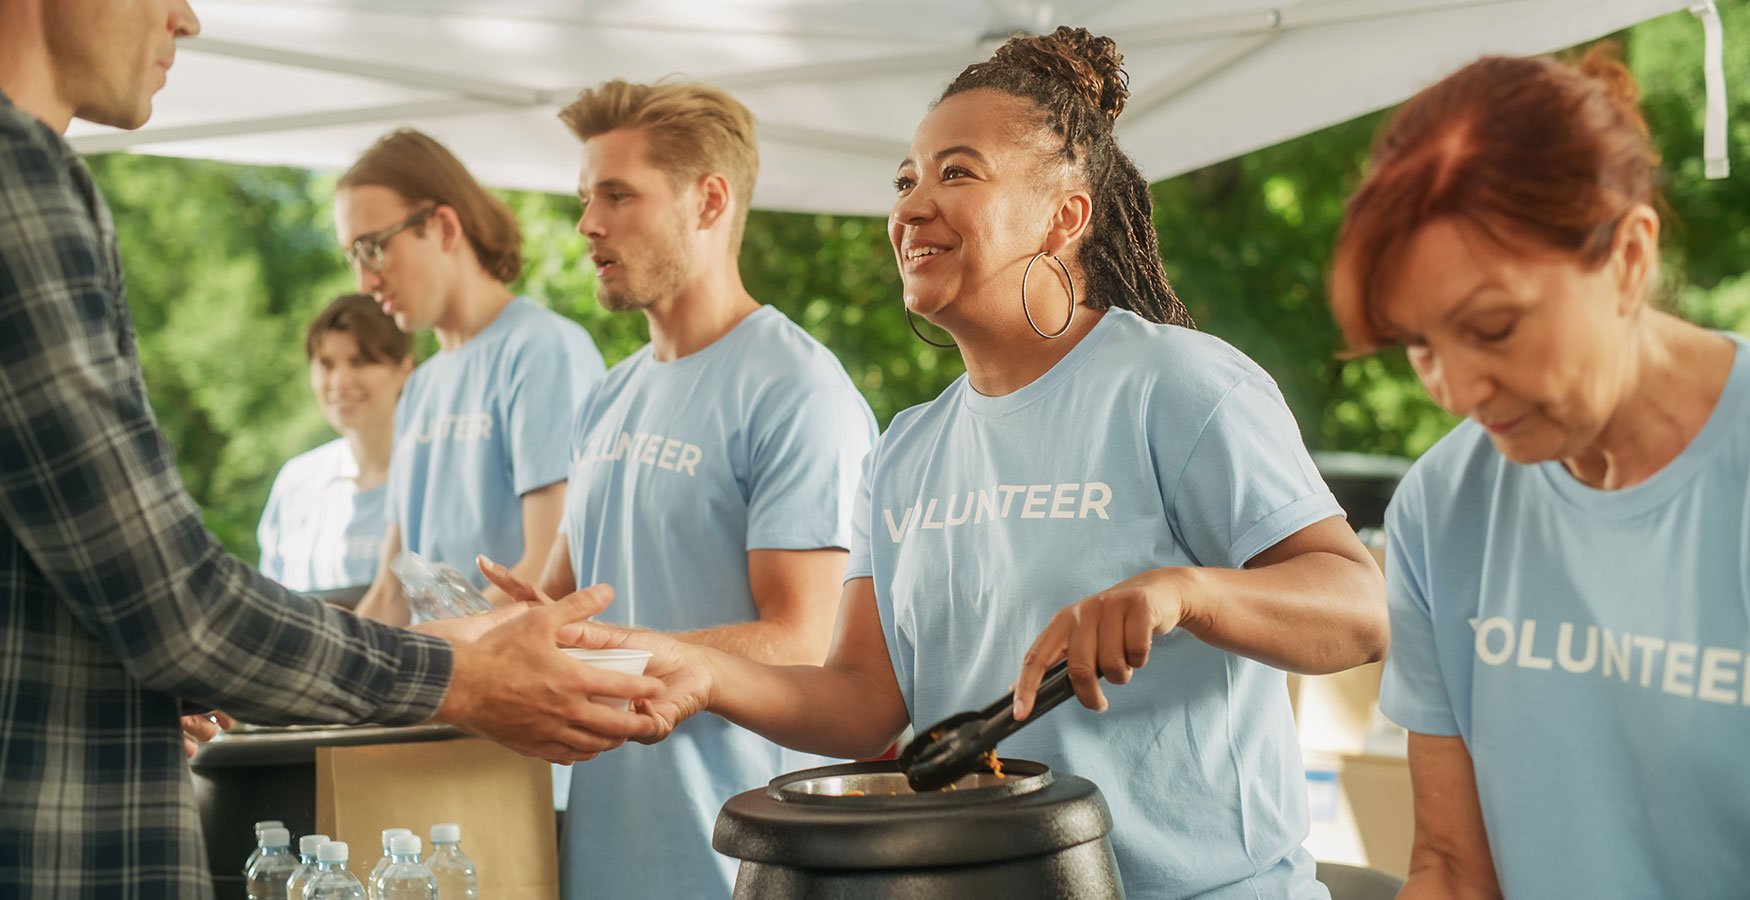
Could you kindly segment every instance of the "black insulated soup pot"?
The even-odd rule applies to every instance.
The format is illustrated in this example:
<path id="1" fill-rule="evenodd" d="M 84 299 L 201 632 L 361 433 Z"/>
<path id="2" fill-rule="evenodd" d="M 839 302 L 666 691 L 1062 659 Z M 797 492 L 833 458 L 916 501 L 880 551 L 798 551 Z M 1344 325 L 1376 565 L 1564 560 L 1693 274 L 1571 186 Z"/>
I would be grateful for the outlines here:
<path id="1" fill-rule="evenodd" d="M 1001 776 L 981 769 L 938 791 L 914 793 L 896 761 L 857 763 L 798 771 L 774 779 L 768 786 L 731 797 L 717 819 L 712 845 L 718 852 L 740 860 L 734 900 L 964 900 L 968 898 L 1121 900 L 1123 892 L 1110 842 L 1111 816 L 1103 796 L 1092 781 L 1055 773 L 1039 762 L 1003 759 Z"/>

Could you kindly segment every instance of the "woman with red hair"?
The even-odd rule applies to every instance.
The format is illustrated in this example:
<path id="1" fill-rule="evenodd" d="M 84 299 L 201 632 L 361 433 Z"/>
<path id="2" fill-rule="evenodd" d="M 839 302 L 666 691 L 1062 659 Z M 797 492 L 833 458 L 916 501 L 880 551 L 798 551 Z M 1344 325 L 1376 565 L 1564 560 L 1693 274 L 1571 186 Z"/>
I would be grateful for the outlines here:
<path id="1" fill-rule="evenodd" d="M 1357 352 L 1400 343 L 1433 399 L 1466 421 L 1421 459 L 1405 479 L 1388 512 L 1388 588 L 1392 633 L 1380 706 L 1409 731 L 1417 826 L 1406 897 L 1744 897 L 1750 870 L 1750 673 L 1750 357 L 1741 338 L 1696 327 L 1654 307 L 1661 221 L 1654 204 L 1657 167 L 1631 77 L 1607 50 L 1594 50 L 1575 66 L 1549 59 L 1483 58 L 1412 99 L 1386 127 L 1339 237 L 1332 283 L 1332 311 Z"/>

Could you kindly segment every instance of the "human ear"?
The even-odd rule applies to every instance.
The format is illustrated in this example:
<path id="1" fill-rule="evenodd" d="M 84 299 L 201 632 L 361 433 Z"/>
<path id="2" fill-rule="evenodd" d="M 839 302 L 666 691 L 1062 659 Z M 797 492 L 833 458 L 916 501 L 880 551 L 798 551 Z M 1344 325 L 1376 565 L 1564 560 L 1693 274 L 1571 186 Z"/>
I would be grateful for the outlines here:
<path id="1" fill-rule="evenodd" d="M 1065 248 L 1073 244 L 1086 233 L 1091 225 L 1092 204 L 1090 195 L 1084 190 L 1065 191 L 1058 199 L 1045 240 L 1044 250 L 1055 256 L 1060 255 Z"/>
<path id="2" fill-rule="evenodd" d="M 710 173 L 701 177 L 696 186 L 698 192 L 699 202 L 698 224 L 701 229 L 708 229 L 714 226 L 728 214 L 733 204 L 733 192 L 725 176 L 719 173 Z"/>
<path id="3" fill-rule="evenodd" d="M 432 221 L 436 222 L 439 228 L 440 246 L 446 252 L 452 251 L 464 237 L 463 229 L 458 216 L 451 206 L 439 204 L 432 214 Z"/>
<path id="4" fill-rule="evenodd" d="M 1624 315 L 1632 314 L 1644 306 L 1659 270 L 1659 246 L 1660 221 L 1656 212 L 1646 204 L 1636 204 L 1622 217 L 1615 234 L 1609 263 L 1619 292 L 1618 313 Z"/>

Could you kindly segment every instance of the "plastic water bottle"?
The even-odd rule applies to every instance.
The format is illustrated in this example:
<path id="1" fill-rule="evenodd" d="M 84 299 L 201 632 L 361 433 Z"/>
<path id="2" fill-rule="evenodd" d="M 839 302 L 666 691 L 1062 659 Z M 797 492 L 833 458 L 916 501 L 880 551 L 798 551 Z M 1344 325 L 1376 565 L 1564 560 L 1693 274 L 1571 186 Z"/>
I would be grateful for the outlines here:
<path id="1" fill-rule="evenodd" d="M 391 569 L 400 581 L 410 610 L 415 621 L 464 616 L 492 611 L 493 607 L 457 569 L 444 563 L 433 564 L 412 551 L 403 551 L 391 562 Z"/>
<path id="2" fill-rule="evenodd" d="M 302 836 L 299 842 L 299 865 L 293 870 L 286 883 L 286 895 L 289 900 L 302 900 L 304 889 L 317 869 L 318 862 L 316 853 L 319 847 L 330 840 L 329 836 L 320 834 Z"/>
<path id="3" fill-rule="evenodd" d="M 477 869 L 459 848 L 461 830 L 458 824 L 436 824 L 429 829 L 433 847 L 424 860 L 424 865 L 432 873 L 437 889 L 436 897 L 440 900 L 478 900 Z"/>
<path id="4" fill-rule="evenodd" d="M 420 862 L 421 840 L 416 834 L 396 835 L 391 842 L 391 863 L 371 885 L 371 895 L 378 900 L 437 900 L 438 894 L 432 872 Z"/>
<path id="5" fill-rule="evenodd" d="M 271 827 L 263 830 L 261 838 L 261 853 L 246 874 L 247 891 L 249 900 L 286 900 L 287 882 L 298 861 L 290 849 L 290 832 L 283 827 Z"/>
<path id="6" fill-rule="evenodd" d="M 329 841 L 318 848 L 318 869 L 305 888 L 301 900 L 365 900 L 366 895 L 363 887 L 347 868 L 349 852 L 347 842 Z"/>
<path id="7" fill-rule="evenodd" d="M 381 831 L 381 838 L 383 855 L 374 866 L 367 880 L 366 885 L 372 897 L 376 896 L 375 886 L 383 872 L 391 864 L 391 842 L 394 837 L 402 835 L 413 835 L 412 831 L 407 828 L 391 828 Z"/>
<path id="8" fill-rule="evenodd" d="M 242 872 L 246 878 L 250 869 L 254 866 L 262 851 L 261 844 L 261 835 L 265 829 L 275 827 L 285 827 L 282 820 L 262 820 L 254 823 L 253 830 L 256 840 L 255 847 L 246 859 Z"/>

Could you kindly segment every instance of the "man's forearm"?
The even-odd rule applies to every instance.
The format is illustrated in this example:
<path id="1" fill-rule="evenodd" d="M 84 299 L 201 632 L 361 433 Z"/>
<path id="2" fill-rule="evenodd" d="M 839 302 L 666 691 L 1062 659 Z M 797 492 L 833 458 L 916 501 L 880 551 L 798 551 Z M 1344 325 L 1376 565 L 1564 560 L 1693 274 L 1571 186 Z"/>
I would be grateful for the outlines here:
<path id="1" fill-rule="evenodd" d="M 786 622 L 759 620 L 674 634 L 675 638 L 691 643 L 709 647 L 755 662 L 771 665 L 821 665 L 826 658 L 830 643 L 830 621 L 822 629 Z"/>
<path id="2" fill-rule="evenodd" d="M 386 580 L 380 579 L 372 585 L 354 611 L 361 617 L 391 625 L 404 627 L 411 622 L 411 613 L 397 579 L 391 576 Z"/>

